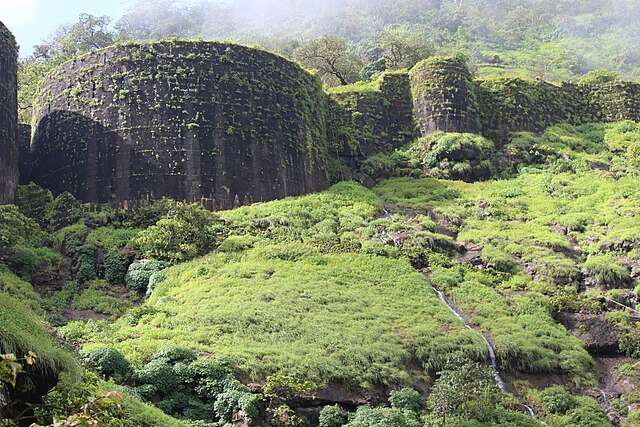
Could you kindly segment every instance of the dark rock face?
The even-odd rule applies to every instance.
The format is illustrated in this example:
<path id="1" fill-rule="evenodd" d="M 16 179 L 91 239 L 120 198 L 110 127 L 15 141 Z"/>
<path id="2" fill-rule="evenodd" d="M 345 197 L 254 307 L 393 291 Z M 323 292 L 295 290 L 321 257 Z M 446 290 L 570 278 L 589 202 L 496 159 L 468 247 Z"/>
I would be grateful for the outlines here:
<path id="1" fill-rule="evenodd" d="M 432 58 L 419 63 L 411 70 L 410 74 L 413 96 L 414 113 L 422 135 L 436 131 L 477 133 L 479 128 L 475 88 L 465 61 L 443 58 Z"/>
<path id="2" fill-rule="evenodd" d="M 0 21 L 0 204 L 13 203 L 16 188 L 18 181 L 18 164 L 17 131 L 17 47 L 14 36 Z"/>
<path id="3" fill-rule="evenodd" d="M 32 143 L 30 180 L 50 189 L 56 194 L 67 190 L 83 201 L 103 203 L 116 199 L 121 202 L 164 197 L 193 201 L 209 198 L 214 209 L 229 208 L 240 204 L 303 194 L 324 189 L 328 184 L 327 98 L 318 79 L 287 60 L 266 52 L 236 45 L 208 42 L 162 42 L 153 44 L 116 46 L 82 56 L 64 64 L 46 78 L 41 86 L 35 112 L 36 126 Z"/>
<path id="4" fill-rule="evenodd" d="M 592 354 L 618 354 L 619 337 L 617 332 L 603 316 L 604 315 L 575 313 L 559 313 L 557 320 L 570 330 L 573 334 L 583 342 L 586 350 Z"/>

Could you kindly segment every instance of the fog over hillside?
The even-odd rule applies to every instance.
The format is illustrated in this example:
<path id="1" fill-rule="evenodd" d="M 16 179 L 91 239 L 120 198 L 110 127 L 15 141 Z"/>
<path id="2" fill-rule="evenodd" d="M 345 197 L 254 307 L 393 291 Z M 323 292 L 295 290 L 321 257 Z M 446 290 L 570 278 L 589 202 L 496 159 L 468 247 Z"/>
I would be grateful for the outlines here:
<path id="1" fill-rule="evenodd" d="M 636 0 L 415 0 L 292 0 L 288 1 L 266 0 L 244 0 L 177 2 L 169 0 L 137 1 L 116 25 L 121 37 L 128 40 L 150 40 L 168 37 L 201 37 L 207 39 L 225 39 L 259 45 L 286 53 L 305 41 L 328 34 L 344 38 L 359 55 L 370 59 L 375 56 L 376 43 L 387 31 L 399 28 L 428 40 L 438 52 L 448 53 L 453 49 L 466 50 L 474 63 L 500 63 L 504 66 L 525 69 L 539 77 L 559 80 L 573 77 L 598 68 L 615 69 L 628 78 L 640 76 L 636 68 L 640 63 L 640 2 Z"/>

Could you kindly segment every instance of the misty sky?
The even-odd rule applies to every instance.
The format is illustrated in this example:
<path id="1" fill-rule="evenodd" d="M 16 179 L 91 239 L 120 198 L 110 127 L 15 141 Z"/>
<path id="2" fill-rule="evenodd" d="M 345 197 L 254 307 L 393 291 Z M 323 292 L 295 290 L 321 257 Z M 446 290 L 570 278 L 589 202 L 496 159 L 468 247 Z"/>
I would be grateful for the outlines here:
<path id="1" fill-rule="evenodd" d="M 20 56 L 25 57 L 32 53 L 32 47 L 46 38 L 61 25 L 67 23 L 75 23 L 81 13 L 87 13 L 98 16 L 109 15 L 115 22 L 133 4 L 133 0 L 0 0 L 0 20 L 13 32 L 20 46 Z"/>

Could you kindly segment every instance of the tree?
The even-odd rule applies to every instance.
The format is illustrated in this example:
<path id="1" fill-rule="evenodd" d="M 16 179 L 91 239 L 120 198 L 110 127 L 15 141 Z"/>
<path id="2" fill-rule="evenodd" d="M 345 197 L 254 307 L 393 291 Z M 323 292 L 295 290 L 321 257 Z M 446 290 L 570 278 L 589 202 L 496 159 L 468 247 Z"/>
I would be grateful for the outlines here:
<path id="1" fill-rule="evenodd" d="M 146 254 L 157 259 L 177 262 L 191 259 L 199 255 L 203 255 L 214 249 L 226 236 L 226 228 L 217 222 L 218 217 L 205 209 L 198 203 L 190 204 L 167 200 L 168 212 L 153 225 L 144 230 L 133 240 L 142 250 Z"/>
<path id="2" fill-rule="evenodd" d="M 78 55 L 95 49 L 99 49 L 111 45 L 115 42 L 115 35 L 109 28 L 111 20 L 107 15 L 98 17 L 88 14 L 81 14 L 76 24 L 66 24 L 58 27 L 50 37 L 34 47 L 34 54 L 19 62 L 18 78 L 19 122 L 24 123 L 29 123 L 31 119 L 33 101 L 37 88 L 44 76 L 61 63 Z"/>
<path id="3" fill-rule="evenodd" d="M 383 49 L 383 55 L 388 69 L 395 70 L 412 67 L 421 60 L 432 56 L 434 51 L 433 47 L 422 35 L 406 26 L 386 29 L 380 39 L 380 44 Z"/>
<path id="4" fill-rule="evenodd" d="M 120 36 L 126 40 L 149 41 L 173 37 L 194 37 L 198 35 L 202 35 L 204 22 L 212 22 L 212 28 L 219 27 L 227 31 L 231 29 L 228 23 L 221 22 L 216 13 L 220 8 L 210 2 L 201 2 L 194 5 L 186 5 L 182 2 L 178 2 L 171 0 L 138 0 L 135 4 L 115 25 Z"/>
<path id="5" fill-rule="evenodd" d="M 46 61 L 58 58 L 69 59 L 75 56 L 89 51 L 106 47 L 115 43 L 115 34 L 108 28 L 111 22 L 111 18 L 104 16 L 97 17 L 89 14 L 84 13 L 79 15 L 78 23 L 70 24 L 66 24 L 59 27 L 49 38 L 38 45 L 34 46 L 34 52 L 31 59 L 37 61 Z"/>
<path id="6" fill-rule="evenodd" d="M 346 85 L 356 81 L 363 64 L 359 57 L 351 50 L 345 40 L 335 36 L 327 35 L 303 44 L 294 52 L 294 56 L 304 67 L 317 70 L 321 78 L 329 85 Z"/>
<path id="7" fill-rule="evenodd" d="M 466 418 L 483 418 L 493 410 L 499 398 L 499 391 L 496 385 L 493 370 L 474 362 L 457 360 L 450 362 L 448 367 L 438 373 L 439 376 L 432 388 L 427 403 L 433 414 L 440 418 L 443 426 L 447 425 L 446 416 L 462 415 Z"/>

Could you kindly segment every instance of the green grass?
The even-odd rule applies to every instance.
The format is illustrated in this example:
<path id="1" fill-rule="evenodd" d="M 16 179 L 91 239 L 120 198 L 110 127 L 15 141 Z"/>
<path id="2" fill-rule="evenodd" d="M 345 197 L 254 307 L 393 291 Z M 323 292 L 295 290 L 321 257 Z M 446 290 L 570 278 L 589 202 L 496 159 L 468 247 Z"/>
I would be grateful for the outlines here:
<path id="1" fill-rule="evenodd" d="M 166 414 L 156 407 L 148 403 L 143 402 L 137 397 L 131 395 L 127 389 L 109 382 L 100 383 L 100 389 L 105 392 L 112 391 L 117 391 L 122 397 L 121 406 L 127 420 L 132 421 L 136 426 L 143 427 L 186 427 L 190 424 L 172 417 Z"/>
<path id="2" fill-rule="evenodd" d="M 132 303 L 112 295 L 112 286 L 103 280 L 96 280 L 88 283 L 83 291 L 73 300 L 72 307 L 76 310 L 91 310 L 97 313 L 117 316 L 123 313 L 132 306 Z"/>
<path id="3" fill-rule="evenodd" d="M 485 357 L 486 350 L 479 337 L 469 331 L 441 304 L 424 279 L 407 262 L 367 255 L 346 254 L 330 255 L 297 255 L 297 261 L 284 260 L 288 246 L 267 246 L 236 255 L 216 254 L 167 270 L 166 277 L 146 304 L 156 311 L 141 318 L 134 327 L 125 318 L 88 337 L 91 342 L 85 349 L 109 344 L 122 351 L 130 360 L 140 363 L 166 343 L 189 347 L 206 354 L 231 356 L 243 373 L 256 380 L 276 372 L 300 375 L 320 384 L 339 383 L 366 388 L 374 384 L 402 384 L 410 382 L 409 370 L 416 369 L 414 380 L 424 376 L 419 371 L 422 366 L 434 371 L 441 367 L 446 357 L 456 353 L 463 353 L 477 359 Z"/>
<path id="4" fill-rule="evenodd" d="M 596 381 L 595 366 L 589 354 L 584 350 L 580 341 L 574 337 L 562 326 L 555 322 L 548 309 L 545 297 L 533 292 L 525 296 L 518 293 L 509 294 L 509 288 L 516 283 L 526 284 L 528 279 L 513 280 L 500 282 L 491 274 L 454 264 L 433 265 L 431 278 L 436 286 L 447 293 L 452 301 L 469 317 L 470 321 L 488 336 L 493 342 L 501 369 L 513 372 L 544 373 L 563 371 L 569 374 L 576 384 L 591 385 Z"/>
<path id="5" fill-rule="evenodd" d="M 70 354 L 56 346 L 49 326 L 44 322 L 40 316 L 32 311 L 24 302 L 13 297 L 4 292 L 0 292 L 0 353 L 13 353 L 21 357 L 32 351 L 37 355 L 36 368 L 57 373 L 65 371 L 77 377 L 79 373 L 79 367 L 74 359 Z"/>
<path id="6" fill-rule="evenodd" d="M 9 295 L 37 312 L 41 311 L 42 303 L 40 296 L 34 291 L 30 283 L 22 279 L 16 275 L 5 265 L 0 263 L 0 294 L 5 295 Z"/>

